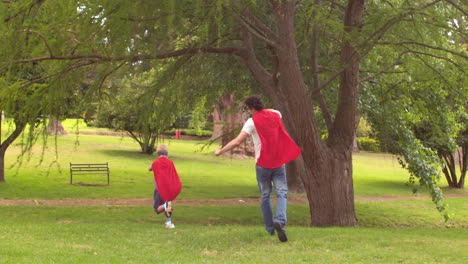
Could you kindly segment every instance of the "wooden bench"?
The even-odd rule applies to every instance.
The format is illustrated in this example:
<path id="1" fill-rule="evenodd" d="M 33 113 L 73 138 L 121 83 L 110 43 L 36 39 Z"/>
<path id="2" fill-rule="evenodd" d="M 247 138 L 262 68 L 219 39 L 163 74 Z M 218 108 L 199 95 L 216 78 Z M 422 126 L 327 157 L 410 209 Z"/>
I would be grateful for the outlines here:
<path id="1" fill-rule="evenodd" d="M 70 163 L 70 184 L 73 184 L 73 175 L 89 175 L 94 174 L 107 175 L 107 185 L 109 185 L 109 183 L 110 171 L 108 165 L 108 161 L 107 163 L 95 164 L 76 164 Z"/>

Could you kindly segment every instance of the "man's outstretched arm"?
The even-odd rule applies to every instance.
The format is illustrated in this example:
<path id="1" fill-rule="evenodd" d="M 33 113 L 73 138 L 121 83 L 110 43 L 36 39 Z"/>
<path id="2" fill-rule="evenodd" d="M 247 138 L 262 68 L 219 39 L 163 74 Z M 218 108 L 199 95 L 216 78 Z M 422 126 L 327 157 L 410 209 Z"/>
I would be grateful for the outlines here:
<path id="1" fill-rule="evenodd" d="M 238 135 L 238 136 L 223 147 L 215 151 L 215 155 L 218 156 L 236 147 L 242 143 L 249 135 L 249 134 L 243 131 Z"/>

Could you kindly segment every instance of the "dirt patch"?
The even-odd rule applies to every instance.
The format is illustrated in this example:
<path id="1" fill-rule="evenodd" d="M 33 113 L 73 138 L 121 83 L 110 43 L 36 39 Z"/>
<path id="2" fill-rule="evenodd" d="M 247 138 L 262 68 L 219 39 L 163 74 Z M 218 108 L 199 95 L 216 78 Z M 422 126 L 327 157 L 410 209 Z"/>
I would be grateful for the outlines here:
<path id="1" fill-rule="evenodd" d="M 68 200 L 0 200 L 0 206 L 14 206 L 25 205 L 48 206 L 140 206 L 152 206 L 153 200 L 151 199 L 72 199 Z M 240 198 L 218 199 L 190 199 L 176 200 L 174 203 L 178 205 L 189 205 L 193 206 L 210 205 L 224 206 L 243 205 L 259 205 L 259 197 L 238 197 Z M 356 197 L 355 201 L 380 202 L 384 201 L 407 200 L 427 200 L 432 198 L 428 196 L 395 196 L 393 197 Z M 308 204 L 307 198 L 300 196 L 292 196 L 288 198 L 288 204 Z M 449 194 L 444 196 L 446 198 L 461 198 L 468 197 L 468 194 Z M 272 202 L 276 202 L 275 197 Z"/>

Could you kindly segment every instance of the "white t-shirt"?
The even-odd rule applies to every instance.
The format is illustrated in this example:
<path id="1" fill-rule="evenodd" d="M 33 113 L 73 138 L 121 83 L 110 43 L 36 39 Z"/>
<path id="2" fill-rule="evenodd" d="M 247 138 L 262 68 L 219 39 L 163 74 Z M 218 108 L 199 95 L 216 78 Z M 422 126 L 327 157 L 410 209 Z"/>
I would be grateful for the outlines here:
<path id="1" fill-rule="evenodd" d="M 242 132 L 245 132 L 251 136 L 254 144 L 255 152 L 255 157 L 257 161 L 260 156 L 261 150 L 261 141 L 258 135 L 254 122 L 252 118 L 249 118 L 245 123 L 242 129 Z M 282 116 L 280 112 L 276 110 L 272 110 L 272 111 L 277 113 L 280 115 L 280 119 Z"/>

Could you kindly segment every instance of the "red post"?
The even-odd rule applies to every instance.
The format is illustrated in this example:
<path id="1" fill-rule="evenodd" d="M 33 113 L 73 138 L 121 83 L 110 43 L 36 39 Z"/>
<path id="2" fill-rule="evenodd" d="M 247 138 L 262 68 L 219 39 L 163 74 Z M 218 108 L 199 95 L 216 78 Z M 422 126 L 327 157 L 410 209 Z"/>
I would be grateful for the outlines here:
<path id="1" fill-rule="evenodd" d="M 180 130 L 176 130 L 175 133 L 175 139 L 180 139 L 181 137 L 181 131 Z"/>

